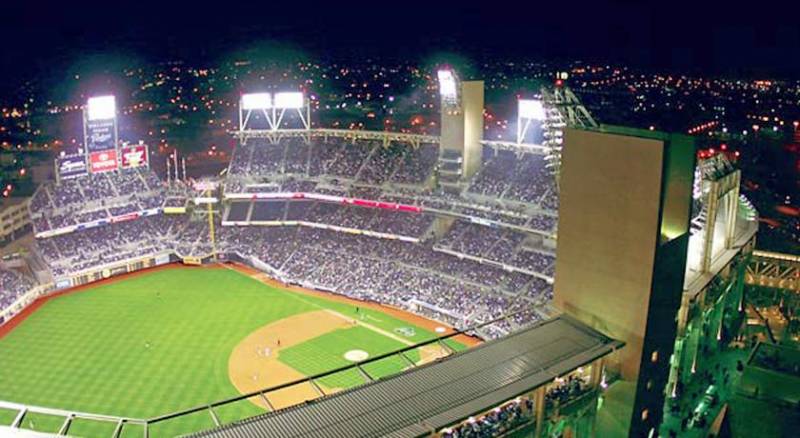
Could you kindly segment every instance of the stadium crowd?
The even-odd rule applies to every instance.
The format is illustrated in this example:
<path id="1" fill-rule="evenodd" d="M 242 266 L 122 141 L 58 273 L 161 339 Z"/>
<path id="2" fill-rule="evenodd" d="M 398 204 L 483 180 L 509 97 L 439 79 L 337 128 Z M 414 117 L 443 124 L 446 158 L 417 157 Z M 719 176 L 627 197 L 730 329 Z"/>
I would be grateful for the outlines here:
<path id="1" fill-rule="evenodd" d="M 466 421 L 458 425 L 444 429 L 441 433 L 441 438 L 489 438 L 502 436 L 510 432 L 516 428 L 524 424 L 532 421 L 534 416 L 532 400 L 526 397 L 521 397 L 496 408 L 489 412 L 479 417 L 471 417 Z"/>
<path id="2" fill-rule="evenodd" d="M 480 416 L 471 417 L 458 425 L 446 428 L 441 431 L 441 437 L 446 438 L 488 438 L 502 436 L 521 426 L 532 423 L 535 419 L 534 404 L 533 400 L 528 397 L 520 397 L 499 406 Z M 546 388 L 545 396 L 545 409 L 550 409 L 557 405 L 562 405 L 583 395 L 589 388 L 588 383 L 581 377 L 571 375 Z"/>
<path id="3" fill-rule="evenodd" d="M 535 277 L 435 251 L 431 242 L 415 243 L 350 234 L 328 230 L 291 227 L 252 227 L 221 227 L 218 241 L 226 243 L 229 252 L 235 252 L 246 257 L 254 257 L 279 271 L 284 280 L 345 294 L 355 298 L 375 301 L 409 309 L 434 316 L 462 328 L 486 321 L 549 299 L 553 290 L 548 283 Z M 498 335 L 535 319 L 533 312 L 522 312 L 511 320 L 497 322 Z"/>
<path id="4" fill-rule="evenodd" d="M 239 144 L 229 167 L 229 184 L 246 178 L 258 182 L 280 180 L 287 176 L 292 176 L 298 179 L 321 177 L 334 178 L 367 184 L 378 185 L 388 182 L 404 184 L 421 184 L 432 174 L 438 155 L 438 148 L 431 144 L 424 144 L 417 148 L 393 143 L 384 148 L 380 141 L 356 141 L 335 137 L 324 139 L 315 137 L 310 144 L 306 144 L 302 138 L 285 138 L 278 144 L 272 144 L 265 139 L 253 138 Z"/>
<path id="5" fill-rule="evenodd" d="M 462 329 L 514 312 L 521 312 L 483 329 L 481 336 L 496 337 L 539 319 L 531 306 L 548 300 L 553 290 L 548 283 L 536 277 L 436 251 L 432 242 L 413 243 L 321 229 L 292 226 L 217 226 L 217 251 L 237 254 L 247 259 L 256 259 L 270 266 L 286 281 L 404 308 L 444 320 Z M 40 251 L 55 277 L 73 275 L 87 269 L 144 256 L 174 251 L 179 255 L 203 257 L 213 252 L 208 236 L 208 223 L 200 218 L 189 220 L 186 215 L 156 215 L 37 240 Z M 296 208 L 313 209 L 334 204 L 307 205 L 313 202 L 299 202 Z M 335 205 L 335 209 L 358 209 L 372 212 L 375 210 Z M 388 224 L 374 229 L 389 230 L 396 219 L 391 219 Z"/>
<path id="6" fill-rule="evenodd" d="M 435 181 L 440 165 L 438 148 L 432 144 L 423 144 L 418 147 L 394 143 L 384 146 L 381 142 L 355 139 L 312 137 L 308 145 L 300 138 L 283 139 L 279 144 L 271 144 L 265 139 L 252 138 L 238 145 L 228 170 L 226 192 L 232 193 L 309 192 L 396 202 L 427 207 L 548 232 L 552 232 L 556 222 L 557 199 L 555 183 L 543 155 L 517 151 L 500 150 L 485 146 L 483 156 L 483 169 L 464 185 L 460 194 L 435 189 Z"/>
<path id="7" fill-rule="evenodd" d="M 548 409 L 554 406 L 563 404 L 578 397 L 587 391 L 589 388 L 588 382 L 582 378 L 571 374 L 569 377 L 558 382 L 545 393 L 545 406 Z"/>
<path id="8" fill-rule="evenodd" d="M 458 194 L 437 189 L 434 182 L 440 154 L 436 145 L 413 146 L 332 137 L 315 139 L 308 145 L 300 138 L 288 138 L 275 145 L 264 139 L 251 139 L 239 145 L 228 168 L 225 185 L 227 193 L 302 192 L 393 202 L 425 207 L 428 213 L 416 213 L 305 199 L 226 202 L 216 219 L 216 250 L 267 266 L 285 281 L 396 306 L 445 321 L 461 329 L 497 319 L 477 334 L 490 339 L 541 319 L 537 307 L 552 298 L 553 252 L 542 246 L 542 236 L 525 230 L 554 231 L 556 214 L 542 201 L 555 187 L 541 155 L 485 148 L 484 167 Z M 139 168 L 85 176 L 42 185 L 33 198 L 31 209 L 37 232 L 117 217 L 109 223 L 37 240 L 39 251 L 56 279 L 146 256 L 171 253 L 181 256 L 205 257 L 213 252 L 208 222 L 203 212 L 170 215 L 161 213 L 123 221 L 117 219 L 152 208 L 188 206 L 188 186 L 176 184 L 165 186 L 151 170 Z M 442 214 L 455 220 L 436 221 L 436 216 Z M 356 232 L 336 231 L 331 225 Z"/>
<path id="9" fill-rule="evenodd" d="M 35 231 L 40 232 L 81 224 L 149 209 L 162 207 L 164 203 L 164 187 L 155 173 L 146 168 L 134 168 L 113 172 L 90 174 L 70 179 L 42 184 L 32 197 L 29 208 Z"/>
<path id="10" fill-rule="evenodd" d="M 307 200 L 295 200 L 291 201 L 263 201 L 253 203 L 252 209 L 249 202 L 233 202 L 226 217 L 226 221 L 237 222 L 247 221 L 260 222 L 284 222 L 299 221 L 312 224 L 329 225 L 408 237 L 421 238 L 429 231 L 434 219 L 433 215 L 411 213 L 399 211 L 368 208 L 352 207 L 347 205 Z"/>
<path id="11" fill-rule="evenodd" d="M 48 264 L 54 276 L 59 277 L 80 272 L 87 269 L 129 259 L 132 259 L 174 249 L 175 243 L 179 238 L 184 224 L 172 217 L 163 215 L 156 215 L 128 221 L 90 228 L 75 232 L 37 240 L 39 252 Z"/>
<path id="12" fill-rule="evenodd" d="M 21 296 L 30 290 L 35 284 L 28 278 L 12 270 L 4 269 L 0 268 L 0 309 L 4 309 L 12 304 Z M 0 323 L 3 323 L 2 318 L 0 318 Z"/>

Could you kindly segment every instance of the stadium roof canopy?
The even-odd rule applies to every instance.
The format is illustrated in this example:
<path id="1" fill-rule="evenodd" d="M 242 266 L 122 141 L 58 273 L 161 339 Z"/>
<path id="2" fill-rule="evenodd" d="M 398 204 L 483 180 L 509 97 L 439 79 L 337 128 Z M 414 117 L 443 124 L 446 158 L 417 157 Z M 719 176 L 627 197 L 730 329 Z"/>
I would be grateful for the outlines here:
<path id="1" fill-rule="evenodd" d="M 567 316 L 560 316 L 532 327 L 429 364 L 377 381 L 288 408 L 194 435 L 200 437 L 370 437 L 383 436 L 406 437 L 427 434 L 529 391 L 609 353 L 622 346 L 621 342 L 610 339 Z"/>

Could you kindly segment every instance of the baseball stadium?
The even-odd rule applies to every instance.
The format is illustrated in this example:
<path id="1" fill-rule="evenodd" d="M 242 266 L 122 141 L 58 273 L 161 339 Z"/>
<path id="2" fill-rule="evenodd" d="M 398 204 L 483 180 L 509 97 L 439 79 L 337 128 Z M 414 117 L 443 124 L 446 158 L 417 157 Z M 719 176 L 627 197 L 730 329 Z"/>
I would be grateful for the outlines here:
<path id="1" fill-rule="evenodd" d="M 757 212 L 739 192 L 739 170 L 724 154 L 699 158 L 689 136 L 600 125 L 565 84 L 566 76 L 518 101 L 517 141 L 484 140 L 484 84 L 445 67 L 430 75 L 433 92 L 438 94 L 441 132 L 437 135 L 325 128 L 316 123 L 308 94 L 295 90 L 242 90 L 238 102 L 238 125 L 228 133 L 237 146 L 222 172 L 191 179 L 177 150 L 161 157 L 146 144 L 127 142 L 119 127 L 127 123 L 113 95 L 90 97 L 83 109 L 83 148 L 54 159 L 54 179 L 40 185 L 25 207 L 36 239 L 0 265 L 0 435 L 26 437 L 433 436 L 437 437 L 652 436 L 661 423 L 664 406 L 703 364 L 704 329 L 717 327 L 719 343 L 741 308 L 744 277 L 757 229 Z"/>

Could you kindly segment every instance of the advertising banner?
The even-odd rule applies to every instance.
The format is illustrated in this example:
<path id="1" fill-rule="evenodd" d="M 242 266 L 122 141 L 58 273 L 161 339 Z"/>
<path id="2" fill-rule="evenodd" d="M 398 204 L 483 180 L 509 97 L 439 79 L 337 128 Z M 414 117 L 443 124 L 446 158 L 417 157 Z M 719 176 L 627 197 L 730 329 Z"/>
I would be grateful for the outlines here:
<path id="1" fill-rule="evenodd" d="M 186 213 L 186 207 L 164 207 L 163 210 L 164 214 L 182 214 Z"/>
<path id="2" fill-rule="evenodd" d="M 121 167 L 124 169 L 144 166 L 148 166 L 148 145 L 138 144 L 136 145 L 123 146 L 120 150 L 121 160 Z"/>
<path id="3" fill-rule="evenodd" d="M 74 178 L 87 174 L 86 161 L 84 155 L 72 156 L 60 157 L 56 159 L 56 165 L 59 178 L 63 179 Z"/>
<path id="4" fill-rule="evenodd" d="M 130 213 L 119 216 L 113 217 L 111 219 L 111 223 L 116 223 L 128 221 L 136 219 L 140 217 L 139 212 L 134 212 L 136 213 Z"/>
<path id="5" fill-rule="evenodd" d="M 163 254 L 156 256 L 154 260 L 155 265 L 163 265 L 169 263 L 170 258 L 168 254 Z"/>
<path id="6" fill-rule="evenodd" d="M 71 279 L 62 279 L 58 281 L 57 281 L 55 285 L 56 289 L 62 289 L 70 287 L 72 284 Z"/>
<path id="7" fill-rule="evenodd" d="M 113 268 L 111 268 L 111 276 L 114 276 L 127 273 L 128 269 L 127 265 L 123 265 Z"/>
<path id="8" fill-rule="evenodd" d="M 200 257 L 190 256 L 186 256 L 182 258 L 182 262 L 186 265 L 200 265 L 202 264 L 202 260 Z"/>
<path id="9" fill-rule="evenodd" d="M 116 119 L 111 119 L 103 120 L 88 120 L 86 123 L 86 146 L 89 153 L 115 149 L 116 145 Z"/>
<path id="10" fill-rule="evenodd" d="M 117 154 L 115 150 L 108 150 L 106 151 L 89 153 L 89 163 L 90 171 L 93 173 L 103 172 L 117 170 L 118 165 L 117 158 Z"/>

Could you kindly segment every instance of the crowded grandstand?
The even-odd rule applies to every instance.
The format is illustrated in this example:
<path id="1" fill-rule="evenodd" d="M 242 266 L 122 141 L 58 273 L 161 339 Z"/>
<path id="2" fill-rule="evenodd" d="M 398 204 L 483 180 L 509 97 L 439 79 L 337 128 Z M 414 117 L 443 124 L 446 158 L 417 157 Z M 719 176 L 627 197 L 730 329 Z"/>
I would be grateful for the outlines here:
<path id="1" fill-rule="evenodd" d="M 42 184 L 29 204 L 39 251 L 56 285 L 66 278 L 145 256 L 173 253 L 181 257 L 205 257 L 215 251 L 258 260 L 283 281 L 403 308 L 465 328 L 515 312 L 515 317 L 482 329 L 481 337 L 494 338 L 541 319 L 552 291 L 557 194 L 554 177 L 544 168 L 543 155 L 484 147 L 484 170 L 467 182 L 462 193 L 446 192 L 436 187 L 438 149 L 435 144 L 413 145 L 316 136 L 307 141 L 293 136 L 274 143 L 258 138 L 241 138 L 222 183 L 226 203 L 214 220 L 216 249 L 209 238 L 209 223 L 200 205 L 184 214 L 164 214 L 172 208 L 184 208 L 198 194 L 191 185 L 180 181 L 163 182 L 148 166 L 87 175 Z M 4 289 L 4 302 L 10 303 L 27 290 L 22 278 L 8 278 L 20 286 Z M 534 177 L 520 178 L 521 168 Z"/>

